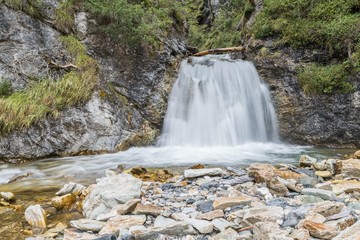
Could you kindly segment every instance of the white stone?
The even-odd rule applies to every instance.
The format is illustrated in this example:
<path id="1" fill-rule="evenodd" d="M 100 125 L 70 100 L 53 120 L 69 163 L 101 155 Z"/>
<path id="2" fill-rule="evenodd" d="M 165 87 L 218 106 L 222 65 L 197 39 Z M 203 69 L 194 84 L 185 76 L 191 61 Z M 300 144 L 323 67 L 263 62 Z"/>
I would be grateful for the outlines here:
<path id="1" fill-rule="evenodd" d="M 102 222 L 94 220 L 88 219 L 80 219 L 78 220 L 74 220 L 70 221 L 70 224 L 71 226 L 81 230 L 86 231 L 98 232 L 105 226 L 105 222 Z"/>
<path id="2" fill-rule="evenodd" d="M 0 195 L 5 201 L 10 202 L 16 199 L 15 198 L 15 197 L 13 193 L 11 192 L 0 192 Z"/>
<path id="3" fill-rule="evenodd" d="M 212 221 L 213 226 L 214 224 L 214 229 L 219 231 L 221 232 L 228 228 L 233 226 L 233 224 L 222 218 L 218 218 L 213 220 Z"/>
<path id="4" fill-rule="evenodd" d="M 252 225 L 256 223 L 257 222 L 264 221 L 275 222 L 282 219 L 284 215 L 284 211 L 281 207 L 271 206 L 259 206 L 261 207 L 256 207 L 248 209 L 245 210 L 245 213 L 243 219 L 244 223 L 248 225 Z"/>
<path id="5" fill-rule="evenodd" d="M 124 203 L 131 199 L 140 197 L 140 193 L 142 184 L 142 181 L 128 174 L 121 174 L 116 176 L 106 177 L 98 180 L 98 182 L 92 189 L 89 195 L 85 198 L 83 206 L 83 213 L 86 218 L 95 219 L 101 214 L 105 214 L 110 212 L 112 208 L 120 203 Z"/>
<path id="6" fill-rule="evenodd" d="M 25 218 L 30 225 L 34 228 L 38 228 L 41 231 L 45 230 L 47 225 L 46 222 L 47 221 L 46 217 L 46 213 L 43 209 L 39 204 L 35 204 L 37 205 L 32 205 L 28 207 L 25 211 Z"/>
<path id="7" fill-rule="evenodd" d="M 206 168 L 202 169 L 188 169 L 184 171 L 184 174 L 185 178 L 193 178 L 205 176 L 214 176 L 221 175 L 223 174 L 223 170 L 220 168 Z"/>
<path id="8" fill-rule="evenodd" d="M 318 197 L 325 200 L 334 200 L 336 199 L 336 195 L 331 191 L 319 189 L 313 188 L 306 188 L 301 191 L 301 194 L 305 195 L 309 195 L 313 196 Z"/>
<path id="9" fill-rule="evenodd" d="M 86 188 L 83 185 L 71 182 L 67 183 L 69 184 L 64 184 L 64 185 L 59 191 L 55 193 L 58 196 L 60 196 L 68 194 L 78 195 Z"/>
<path id="10" fill-rule="evenodd" d="M 163 227 L 176 223 L 176 221 L 170 218 L 168 218 L 161 216 L 157 216 L 155 220 L 154 221 L 154 227 Z"/>
<path id="11" fill-rule="evenodd" d="M 204 220 L 190 219 L 190 218 L 186 220 L 185 221 L 190 224 L 201 233 L 203 234 L 207 234 L 212 232 L 213 230 L 214 225 L 211 222 Z"/>

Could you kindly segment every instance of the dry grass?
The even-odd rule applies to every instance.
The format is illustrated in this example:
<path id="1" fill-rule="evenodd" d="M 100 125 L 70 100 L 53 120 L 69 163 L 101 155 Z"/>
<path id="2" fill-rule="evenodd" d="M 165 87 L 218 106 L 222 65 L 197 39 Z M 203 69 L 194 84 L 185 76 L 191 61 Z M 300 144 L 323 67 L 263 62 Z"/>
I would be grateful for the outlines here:
<path id="1" fill-rule="evenodd" d="M 65 74 L 60 80 L 56 81 L 49 79 L 42 79 L 25 90 L 14 93 L 8 97 L 0 98 L 0 135 L 4 135 L 20 129 L 26 128 L 38 121 L 47 117 L 55 117 L 59 115 L 60 111 L 67 107 L 73 106 L 86 101 L 90 98 L 94 89 L 97 84 L 98 72 L 96 61 L 87 55 L 85 48 L 78 40 L 71 36 L 61 37 L 63 43 L 74 58 L 78 69 Z"/>

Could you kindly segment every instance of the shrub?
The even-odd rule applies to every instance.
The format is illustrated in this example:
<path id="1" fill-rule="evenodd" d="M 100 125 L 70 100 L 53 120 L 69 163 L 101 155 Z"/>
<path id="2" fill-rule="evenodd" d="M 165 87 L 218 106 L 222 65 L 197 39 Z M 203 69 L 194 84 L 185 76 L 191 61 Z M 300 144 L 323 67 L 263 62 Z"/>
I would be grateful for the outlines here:
<path id="1" fill-rule="evenodd" d="M 305 67 L 298 75 L 300 82 L 306 94 L 307 93 L 327 94 L 338 93 L 347 93 L 353 90 L 353 86 L 348 82 L 346 81 L 349 74 L 348 70 L 345 64 L 341 64 L 325 66 L 320 66 L 312 64 Z"/>
<path id="2" fill-rule="evenodd" d="M 315 44 L 329 49 L 335 52 L 346 53 L 347 46 L 349 42 L 355 44 L 359 41 L 360 35 L 360 15 L 359 13 L 360 5 L 358 0 L 265 0 L 263 9 L 257 17 L 254 25 L 252 31 L 257 38 L 265 38 L 275 34 L 279 36 L 282 42 L 287 43 L 295 47 L 304 46 L 311 44 Z M 281 27 L 279 27 L 279 19 L 281 23 Z"/>
<path id="3" fill-rule="evenodd" d="M 149 44 L 155 47 L 161 39 L 166 36 L 174 29 L 183 27 L 184 21 L 183 17 L 185 13 L 181 3 L 176 0 L 149 0 L 138 2 L 140 1 L 114 0 L 85 0 L 85 7 L 98 18 L 101 30 L 103 30 L 111 36 L 117 39 L 123 40 L 131 46 L 133 47 L 142 44 Z"/>

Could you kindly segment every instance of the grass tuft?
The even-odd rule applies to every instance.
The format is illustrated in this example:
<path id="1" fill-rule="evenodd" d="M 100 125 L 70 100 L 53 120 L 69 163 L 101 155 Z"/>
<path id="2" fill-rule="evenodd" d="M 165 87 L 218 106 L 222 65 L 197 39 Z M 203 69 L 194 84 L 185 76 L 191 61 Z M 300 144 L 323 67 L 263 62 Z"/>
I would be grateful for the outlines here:
<path id="1" fill-rule="evenodd" d="M 62 37 L 62 42 L 74 58 L 77 65 L 78 69 L 65 74 L 60 80 L 56 81 L 48 78 L 42 79 L 32 85 L 28 88 L 22 91 L 16 92 L 6 98 L 0 98 L 0 135 L 5 135 L 17 130 L 27 128 L 36 122 L 47 117 L 57 117 L 63 109 L 86 101 L 91 98 L 93 91 L 97 84 L 98 72 L 96 61 L 87 55 L 84 46 L 75 38 L 71 36 Z"/>

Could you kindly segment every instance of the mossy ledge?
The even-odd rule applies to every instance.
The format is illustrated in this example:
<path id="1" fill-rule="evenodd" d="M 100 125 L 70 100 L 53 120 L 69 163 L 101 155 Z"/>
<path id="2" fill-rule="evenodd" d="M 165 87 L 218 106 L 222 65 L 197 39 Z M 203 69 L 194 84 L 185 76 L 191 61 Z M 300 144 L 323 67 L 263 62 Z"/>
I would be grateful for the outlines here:
<path id="1" fill-rule="evenodd" d="M 6 135 L 16 130 L 20 130 L 29 127 L 36 122 L 47 117 L 59 117 L 60 111 L 68 107 L 74 106 L 80 103 L 85 102 L 91 98 L 93 91 L 97 84 L 98 80 L 98 67 L 96 61 L 87 55 L 85 46 L 73 36 L 62 36 L 60 39 L 71 55 L 77 68 L 67 73 L 61 79 L 57 80 L 48 78 L 42 79 L 22 91 L 16 92 L 6 97 L 0 97 L 0 135 Z"/>

